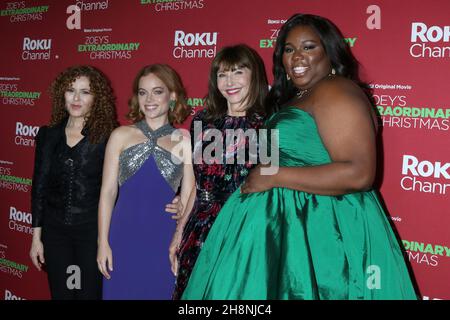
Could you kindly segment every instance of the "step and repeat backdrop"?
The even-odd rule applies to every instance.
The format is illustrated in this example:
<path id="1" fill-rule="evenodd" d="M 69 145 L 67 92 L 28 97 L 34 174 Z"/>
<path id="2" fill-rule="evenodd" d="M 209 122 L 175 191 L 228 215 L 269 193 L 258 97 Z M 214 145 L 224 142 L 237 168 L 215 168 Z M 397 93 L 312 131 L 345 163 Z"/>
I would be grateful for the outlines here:
<path id="1" fill-rule="evenodd" d="M 32 236 L 30 202 L 35 144 L 34 139 L 40 127 L 49 122 L 51 108 L 48 87 L 57 74 L 67 67 L 76 64 L 89 64 L 99 68 L 109 77 L 115 91 L 120 123 L 125 124 L 133 78 L 142 66 L 158 62 L 171 64 L 179 73 L 185 84 L 193 114 L 203 106 L 210 63 L 218 50 L 225 45 L 245 43 L 256 49 L 264 59 L 269 78 L 272 82 L 272 54 L 278 32 L 283 23 L 294 13 L 311 13 L 327 17 L 340 27 L 348 44 L 362 65 L 362 78 L 371 84 L 380 119 L 379 170 L 378 185 L 391 219 L 400 237 L 423 299 L 450 299 L 450 89 L 448 80 L 450 68 L 450 1 L 446 0 L 266 0 L 126 0 L 49 0 L 35 1 L 0 1 L 1 60 L 0 64 L 0 299 L 49 299 L 49 293 L 46 274 L 35 269 L 28 255 Z"/>

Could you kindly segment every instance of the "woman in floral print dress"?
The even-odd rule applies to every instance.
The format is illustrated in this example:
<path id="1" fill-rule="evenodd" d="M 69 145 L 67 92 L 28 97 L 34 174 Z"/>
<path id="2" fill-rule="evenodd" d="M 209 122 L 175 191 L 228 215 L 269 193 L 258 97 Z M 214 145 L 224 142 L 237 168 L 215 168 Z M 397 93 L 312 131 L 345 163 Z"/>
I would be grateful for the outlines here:
<path id="1" fill-rule="evenodd" d="M 180 219 L 170 250 L 170 254 L 172 265 L 172 270 L 177 276 L 176 285 L 173 295 L 173 299 L 180 299 L 187 284 L 198 255 L 211 227 L 216 219 L 218 213 L 227 199 L 243 182 L 249 171 L 257 163 L 257 152 L 254 147 L 255 140 L 238 135 L 238 138 L 227 139 L 227 134 L 241 130 L 245 133 L 249 129 L 257 130 L 262 127 L 265 113 L 263 107 L 268 86 L 263 61 L 255 51 L 246 45 L 238 45 L 223 48 L 216 56 L 212 63 L 210 72 L 208 94 L 205 108 L 194 117 L 191 128 L 191 135 L 193 150 L 193 166 L 196 182 L 196 189 L 187 205 L 184 216 Z M 223 152 L 217 154 L 211 150 L 220 145 Z M 245 150 L 245 162 L 238 156 Z M 216 138 L 211 138 L 211 133 L 215 134 Z M 227 143 L 229 139 L 233 143 Z"/>

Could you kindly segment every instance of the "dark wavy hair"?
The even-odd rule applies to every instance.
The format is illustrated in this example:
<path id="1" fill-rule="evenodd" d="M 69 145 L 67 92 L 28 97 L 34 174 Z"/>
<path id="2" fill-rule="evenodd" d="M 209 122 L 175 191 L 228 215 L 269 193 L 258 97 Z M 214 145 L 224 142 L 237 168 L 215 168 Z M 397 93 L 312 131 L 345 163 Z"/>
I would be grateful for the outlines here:
<path id="1" fill-rule="evenodd" d="M 90 91 L 94 97 L 94 101 L 90 112 L 86 115 L 85 120 L 84 128 L 87 129 L 89 142 L 92 143 L 98 143 L 108 138 L 110 134 L 118 125 L 114 94 L 109 81 L 105 75 L 95 67 L 87 65 L 71 66 L 58 75 L 51 85 L 49 89 L 52 102 L 52 112 L 49 126 L 51 127 L 60 123 L 69 116 L 65 106 L 65 93 L 76 79 L 83 76 L 88 77 L 90 84 Z"/>
<path id="2" fill-rule="evenodd" d="M 210 70 L 208 88 L 208 93 L 205 100 L 206 108 L 205 121 L 212 122 L 220 118 L 227 114 L 227 101 L 220 92 L 217 85 L 217 72 L 222 68 L 225 70 L 231 70 L 237 67 L 245 67 L 251 70 L 251 80 L 248 97 L 246 98 L 248 103 L 247 116 L 252 117 L 255 113 L 261 116 L 265 115 L 264 103 L 268 90 L 268 83 L 263 60 L 255 50 L 244 44 L 239 44 L 231 46 L 223 47 L 217 54 L 212 63 Z"/>
<path id="3" fill-rule="evenodd" d="M 287 36 L 292 29 L 298 26 L 309 26 L 319 37 L 332 66 L 337 74 L 352 80 L 359 85 L 368 94 L 369 87 L 359 79 L 359 64 L 357 60 L 353 55 L 349 47 L 344 41 L 344 37 L 341 32 L 334 23 L 327 19 L 316 15 L 306 14 L 295 14 L 288 19 L 279 31 L 273 56 L 273 69 L 274 81 L 271 89 L 267 97 L 265 105 L 266 111 L 269 115 L 279 110 L 281 106 L 293 98 L 297 91 L 292 82 L 287 80 L 286 73 L 283 64 L 283 54 L 285 47 Z"/>
<path id="4" fill-rule="evenodd" d="M 168 116 L 170 124 L 180 124 L 190 115 L 190 109 L 186 102 L 186 92 L 181 79 L 177 72 L 173 68 L 166 64 L 153 64 L 143 67 L 137 74 L 133 82 L 132 89 L 133 95 L 129 102 L 130 111 L 127 115 L 128 119 L 135 123 L 145 118 L 140 109 L 138 100 L 139 82 L 141 78 L 150 74 L 153 74 L 157 77 L 166 85 L 170 92 L 174 92 L 176 96 L 175 106 L 173 110 L 169 110 Z"/>

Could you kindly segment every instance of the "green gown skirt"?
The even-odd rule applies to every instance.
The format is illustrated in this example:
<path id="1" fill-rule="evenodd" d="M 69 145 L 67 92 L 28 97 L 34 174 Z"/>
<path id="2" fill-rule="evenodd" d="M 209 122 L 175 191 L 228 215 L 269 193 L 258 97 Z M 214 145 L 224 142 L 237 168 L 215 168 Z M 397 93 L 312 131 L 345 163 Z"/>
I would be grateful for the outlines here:
<path id="1" fill-rule="evenodd" d="M 374 191 L 348 194 L 340 196 L 322 196 L 284 188 L 274 188 L 268 191 L 244 195 L 238 190 L 229 198 L 219 214 L 204 244 L 182 298 L 187 299 L 417 299 L 399 242 L 394 233 Z M 325 164 L 331 161 L 322 143 L 313 118 L 307 113 L 294 107 L 287 107 L 276 114 L 268 121 L 267 128 L 279 130 L 280 166 L 301 166 Z"/>

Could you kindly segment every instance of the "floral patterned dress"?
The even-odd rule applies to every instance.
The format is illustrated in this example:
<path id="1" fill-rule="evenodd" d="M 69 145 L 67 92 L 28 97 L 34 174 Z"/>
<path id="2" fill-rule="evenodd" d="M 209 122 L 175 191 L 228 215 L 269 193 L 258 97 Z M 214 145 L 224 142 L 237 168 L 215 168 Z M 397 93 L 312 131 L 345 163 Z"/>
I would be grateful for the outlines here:
<path id="1" fill-rule="evenodd" d="M 256 134 L 263 124 L 263 118 L 257 115 L 240 117 L 227 115 L 211 123 L 203 120 L 206 113 L 204 109 L 194 117 L 191 127 L 191 132 L 193 151 L 193 164 L 196 183 L 196 198 L 192 211 L 184 229 L 182 240 L 178 254 L 179 262 L 179 269 L 173 299 L 180 299 L 186 286 L 197 258 L 210 229 L 223 205 L 230 195 L 242 184 L 252 167 L 256 165 L 258 152 L 255 148 L 255 141 L 250 138 L 237 138 L 231 139 L 228 135 L 232 132 L 236 133 L 241 129 L 248 134 L 252 128 Z M 220 146 L 224 151 L 217 154 L 212 150 Z M 216 137 L 211 139 L 212 133 L 216 133 Z M 246 154 L 244 162 L 241 154 Z M 220 131 L 220 139 L 218 134 Z"/>

